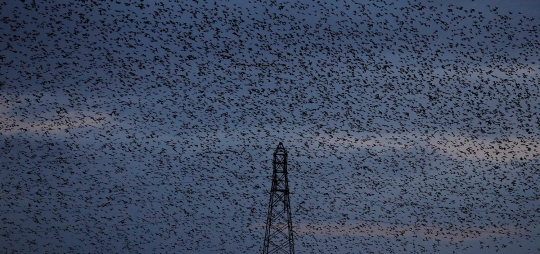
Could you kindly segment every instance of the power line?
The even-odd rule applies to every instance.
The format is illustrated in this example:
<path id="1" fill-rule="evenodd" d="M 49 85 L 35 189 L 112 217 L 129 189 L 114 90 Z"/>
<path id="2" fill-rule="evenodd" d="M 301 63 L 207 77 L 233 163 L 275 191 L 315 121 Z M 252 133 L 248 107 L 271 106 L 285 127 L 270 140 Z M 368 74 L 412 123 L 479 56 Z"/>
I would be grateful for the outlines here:
<path id="1" fill-rule="evenodd" d="M 145 200 L 141 199 L 137 200 L 131 200 L 128 202 L 121 202 L 113 203 L 109 201 L 104 202 L 98 205 L 79 205 L 81 206 L 73 205 L 54 208 L 50 208 L 30 209 L 22 209 L 10 211 L 8 210 L 1 211 L 2 214 L 18 213 L 22 212 L 29 213 L 56 211 L 66 210 L 81 209 L 86 210 L 84 209 L 104 208 L 114 206 L 121 206 L 134 205 L 140 203 L 168 203 L 182 201 L 190 201 L 192 198 L 178 198 L 174 199 L 150 200 Z M 222 197 L 218 197 L 218 195 L 197 196 L 198 199 L 203 198 L 222 198 L 227 199 L 231 197 L 246 195 L 246 193 L 242 193 L 230 194 L 230 193 L 226 196 Z M 221 195 L 225 192 L 220 192 Z M 263 192 L 259 194 L 264 194 Z M 255 193 L 251 193 L 252 195 Z"/>
<path id="2" fill-rule="evenodd" d="M 358 198 L 360 202 L 361 201 L 368 201 L 373 203 L 386 204 L 392 204 L 400 206 L 411 206 L 422 207 L 428 209 L 439 209 L 454 210 L 458 210 L 462 212 L 479 212 L 489 214 L 500 214 L 517 216 L 521 217 L 525 216 L 530 217 L 540 217 L 540 215 L 530 214 L 516 213 L 504 212 L 490 211 L 484 210 L 474 209 L 463 207 L 456 207 L 436 206 L 428 204 L 424 204 L 413 202 L 397 202 L 389 200 L 377 200 L 362 198 Z M 315 196 L 327 198 L 336 198 L 337 195 L 335 193 L 331 195 L 333 196 L 322 194 L 309 194 L 305 193 L 301 194 L 297 193 L 290 193 L 292 194 L 308 196 Z M 348 197 L 350 196 L 341 195 L 341 197 Z M 356 198 L 358 197 L 350 197 L 352 198 Z M 382 207 L 384 206 L 379 206 Z"/>
<path id="3" fill-rule="evenodd" d="M 121 192 L 127 189 L 132 189 L 156 186 L 176 186 L 189 183 L 200 183 L 200 180 L 181 181 L 173 183 L 164 183 L 148 184 L 144 183 L 138 178 L 136 179 L 142 182 L 136 185 L 119 186 L 107 187 L 109 188 L 100 187 L 70 190 L 47 191 L 48 194 L 61 194 L 68 193 L 98 191 L 114 189 Z M 323 176 L 316 176 L 308 177 L 302 174 L 299 174 L 294 177 L 296 178 L 313 180 L 314 178 L 325 181 L 330 181 L 344 183 L 355 183 L 361 181 L 371 183 L 377 182 L 396 187 L 414 187 L 412 186 L 406 186 L 403 184 L 397 184 L 391 179 L 371 179 L 367 180 L 361 179 L 353 179 L 349 176 L 330 178 Z M 431 188 L 431 191 L 447 191 L 455 193 L 472 193 L 476 194 L 500 196 L 515 197 L 526 199 L 536 200 L 540 199 L 540 194 L 532 196 L 528 196 L 516 194 L 504 194 L 496 192 L 491 192 L 467 190 L 460 190 L 444 188 Z M 18 192 L 20 193 L 3 193 L 3 197 L 10 196 L 26 196 L 43 195 L 43 193 Z M 241 178 L 237 176 L 237 180 L 245 181 L 246 180 L 253 180 L 253 178 L 269 178 L 272 176 L 266 175 L 255 175 L 251 174 L 248 176 L 242 175 Z M 208 182 L 215 181 L 230 181 L 230 178 L 214 178 L 218 176 L 199 176 L 206 179 L 202 180 Z M 291 174 L 294 175 L 294 170 Z"/>
<path id="4" fill-rule="evenodd" d="M 56 208 L 38 209 L 23 209 L 8 211 L 10 210 L 5 210 L 0 213 L 9 214 L 9 213 L 30 212 L 37 212 L 58 211 L 63 210 L 84 209 L 103 208 L 112 206 L 133 205 L 140 203 L 166 203 L 191 200 L 192 199 L 187 197 L 185 198 L 168 199 L 158 200 L 138 200 L 127 202 L 112 203 L 108 201 L 98 205 L 79 205 L 65 206 Z M 422 204 L 414 202 L 396 202 L 389 200 L 378 200 L 355 197 L 355 195 L 359 196 L 359 193 L 351 193 L 351 195 L 340 195 L 335 193 L 329 194 L 324 194 L 302 193 L 291 192 L 292 195 L 311 196 L 330 198 L 335 198 L 339 196 L 350 198 L 357 198 L 362 201 L 368 201 L 373 203 L 388 204 L 393 204 L 403 206 L 413 206 L 422 207 L 428 209 L 437 209 L 458 210 L 463 211 L 464 208 L 458 207 L 435 206 L 428 204 Z M 238 193 L 232 194 L 229 192 L 218 192 L 224 196 L 222 197 L 216 194 L 216 195 L 197 196 L 198 199 L 205 198 L 209 199 L 212 198 L 222 198 L 227 199 L 231 197 L 245 195 L 256 194 L 252 192 L 248 194 L 244 193 Z M 527 214 L 490 211 L 474 209 L 468 209 L 465 211 L 480 212 L 488 214 L 493 213 L 517 216 L 540 217 L 540 215 L 535 215 Z M 268 194 L 267 189 L 258 194 Z M 227 196 L 224 195 L 227 193 Z"/>
<path id="5" fill-rule="evenodd" d="M 170 225 L 174 224 L 177 225 L 184 225 L 185 220 L 186 221 L 211 220 L 215 220 L 227 218 L 247 217 L 249 215 L 238 215 L 234 215 L 214 216 L 215 217 L 209 216 L 197 218 L 192 218 L 189 216 L 184 216 L 181 218 L 168 219 L 164 220 L 150 221 L 139 222 L 129 223 L 125 223 L 120 225 L 116 224 L 112 225 L 98 225 L 94 226 L 88 225 L 83 228 L 106 228 L 104 227 L 112 228 L 116 228 L 116 230 L 122 230 L 121 227 L 137 226 L 154 225 L 167 223 Z M 77 228 L 71 225 L 63 227 L 51 226 L 46 229 L 42 230 L 35 230 L 31 228 L 27 228 L 21 229 L 16 232 L 7 232 L 1 235 L 8 238 L 12 234 L 35 233 L 47 233 L 53 231 L 72 231 Z M 146 220 L 143 217 L 142 220 Z"/>
<path id="6" fill-rule="evenodd" d="M 378 223 L 396 225 L 400 225 L 419 228 L 419 227 L 426 228 L 440 228 L 440 226 L 420 225 L 417 223 L 413 224 L 409 223 L 405 223 L 400 221 L 390 221 L 378 220 L 372 219 L 374 220 L 366 219 L 360 219 L 354 218 L 356 219 L 347 219 L 348 222 L 354 221 L 367 222 Z M 494 230 L 482 229 L 469 229 L 469 231 L 480 232 L 491 232 Z M 540 235 L 520 235 L 518 236 L 525 237 L 540 237 Z M 459 228 L 453 227 L 449 229 L 459 230 Z M 304 214 L 294 214 L 302 216 Z"/>
<path id="7" fill-rule="evenodd" d="M 167 186 L 179 186 L 183 184 L 192 183 L 200 183 L 200 179 L 199 181 L 194 180 L 190 181 L 181 181 L 173 183 L 162 183 L 148 184 L 144 183 L 133 185 L 118 185 L 110 187 L 93 187 L 81 189 L 67 190 L 45 191 L 41 191 L 44 193 L 32 192 L 6 193 L 3 193 L 2 197 L 15 196 L 41 196 L 45 194 L 45 192 L 49 194 L 55 194 L 74 193 L 79 192 L 102 191 L 109 190 L 109 193 L 111 193 L 113 189 L 118 192 L 123 192 L 127 189 L 133 189 L 150 187 Z M 250 175 L 242 178 L 238 178 L 237 180 L 244 181 L 250 178 L 258 178 L 260 177 L 269 178 L 272 176 L 262 175 L 259 176 L 255 175 Z M 204 179 L 205 182 L 222 181 L 231 181 L 231 179 L 221 178 L 216 178 L 214 179 Z M 54 189 L 52 186 L 48 189 Z M 215 175 L 211 178 L 216 177 Z"/>

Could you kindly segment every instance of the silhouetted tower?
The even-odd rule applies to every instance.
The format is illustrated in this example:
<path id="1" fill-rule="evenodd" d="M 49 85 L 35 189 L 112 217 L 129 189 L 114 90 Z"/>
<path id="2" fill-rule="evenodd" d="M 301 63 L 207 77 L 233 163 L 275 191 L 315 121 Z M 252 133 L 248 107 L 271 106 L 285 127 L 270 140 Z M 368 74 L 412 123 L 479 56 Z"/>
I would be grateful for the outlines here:
<path id="1" fill-rule="evenodd" d="M 289 194 L 287 163 L 287 152 L 282 143 L 280 142 L 273 155 L 273 166 L 272 185 L 270 193 L 270 198 L 267 215 L 266 228 L 263 251 L 264 254 L 283 253 L 294 253 L 293 233 L 292 229 L 291 212 Z"/>

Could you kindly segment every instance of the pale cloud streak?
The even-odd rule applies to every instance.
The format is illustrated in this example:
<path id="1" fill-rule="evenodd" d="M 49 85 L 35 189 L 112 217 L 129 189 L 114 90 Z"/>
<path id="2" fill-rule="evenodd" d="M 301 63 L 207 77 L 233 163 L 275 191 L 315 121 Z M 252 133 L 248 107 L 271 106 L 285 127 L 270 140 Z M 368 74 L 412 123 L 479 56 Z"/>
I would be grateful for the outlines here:
<path id="1" fill-rule="evenodd" d="M 338 147 L 345 147 L 349 151 L 357 151 L 363 149 L 369 149 L 377 151 L 388 151 L 394 149 L 411 149 L 415 147 L 419 147 L 446 155 L 456 160 L 465 160 L 501 162 L 507 162 L 513 159 L 523 159 L 528 160 L 540 157 L 540 141 L 533 137 L 510 137 L 502 138 L 480 137 L 475 136 L 458 134 L 450 132 L 443 132 L 432 135 L 420 134 L 411 133 L 405 134 L 382 135 L 371 133 L 367 133 L 348 137 L 333 135 L 322 135 L 315 138 L 320 143 L 340 145 Z"/>
<path id="2" fill-rule="evenodd" d="M 10 135 L 27 132 L 46 134 L 68 132 L 73 129 L 91 127 L 95 128 L 102 127 L 109 124 L 114 121 L 111 116 L 104 113 L 91 111 L 66 111 L 57 114 L 53 119 L 48 119 L 40 120 L 35 118 L 33 119 L 21 119 L 13 116 L 2 119 L 2 124 L 0 127 L 0 132 L 5 135 Z"/>

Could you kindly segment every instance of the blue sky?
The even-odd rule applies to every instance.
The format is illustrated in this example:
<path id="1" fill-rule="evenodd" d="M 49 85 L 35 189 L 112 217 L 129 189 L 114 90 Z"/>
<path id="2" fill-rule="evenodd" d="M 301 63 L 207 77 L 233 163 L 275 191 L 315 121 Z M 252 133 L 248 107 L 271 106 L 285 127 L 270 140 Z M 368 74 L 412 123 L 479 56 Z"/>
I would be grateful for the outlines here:
<path id="1" fill-rule="evenodd" d="M 326 3 L 269 1 L 185 2 L 43 2 L 19 1 L 0 4 L 0 64 L 0 136 L 2 236 L 0 244 L 5 252 L 139 252 L 218 253 L 257 252 L 262 248 L 266 210 L 269 197 L 272 152 L 280 141 L 288 148 L 295 245 L 298 253 L 451 253 L 535 253 L 540 251 L 538 168 L 540 136 L 538 18 L 540 7 L 536 1 L 474 1 L 339 1 Z"/>

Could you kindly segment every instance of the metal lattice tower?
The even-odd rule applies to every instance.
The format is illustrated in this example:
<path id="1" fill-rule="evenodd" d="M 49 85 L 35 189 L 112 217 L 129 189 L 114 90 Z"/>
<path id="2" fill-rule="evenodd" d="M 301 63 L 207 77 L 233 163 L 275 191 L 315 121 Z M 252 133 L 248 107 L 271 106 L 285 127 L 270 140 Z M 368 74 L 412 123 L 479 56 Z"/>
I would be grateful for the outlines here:
<path id="1" fill-rule="evenodd" d="M 281 142 L 280 142 L 273 155 L 273 166 L 272 185 L 270 193 L 270 198 L 267 215 L 265 239 L 264 240 L 263 254 L 284 253 L 294 253 L 294 247 L 290 205 L 287 166 L 287 151 Z"/>

